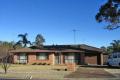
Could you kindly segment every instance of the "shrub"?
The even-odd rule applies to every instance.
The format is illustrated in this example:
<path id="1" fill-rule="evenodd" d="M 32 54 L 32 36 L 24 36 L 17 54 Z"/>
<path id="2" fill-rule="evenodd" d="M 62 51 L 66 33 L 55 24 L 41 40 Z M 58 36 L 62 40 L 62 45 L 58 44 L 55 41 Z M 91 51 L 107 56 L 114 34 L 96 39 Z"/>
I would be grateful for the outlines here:
<path id="1" fill-rule="evenodd" d="M 42 65 L 42 63 L 38 63 L 38 65 Z"/>
<path id="2" fill-rule="evenodd" d="M 15 62 L 14 64 L 19 64 L 19 62 Z"/>
<path id="3" fill-rule="evenodd" d="M 42 65 L 46 65 L 46 63 L 42 63 Z"/>
<path id="4" fill-rule="evenodd" d="M 32 65 L 36 65 L 38 63 L 32 63 Z"/>
<path id="5" fill-rule="evenodd" d="M 50 65 L 50 63 L 46 64 L 49 65 Z"/>

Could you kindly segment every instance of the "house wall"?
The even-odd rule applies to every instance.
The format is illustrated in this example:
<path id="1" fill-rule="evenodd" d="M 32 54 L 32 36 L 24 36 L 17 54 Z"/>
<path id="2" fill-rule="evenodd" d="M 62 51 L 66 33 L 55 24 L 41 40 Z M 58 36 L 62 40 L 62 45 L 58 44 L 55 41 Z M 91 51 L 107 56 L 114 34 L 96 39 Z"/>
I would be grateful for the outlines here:
<path id="1" fill-rule="evenodd" d="M 36 57 L 36 53 L 29 53 L 28 56 L 28 64 L 39 63 L 45 63 L 50 64 L 54 64 L 54 54 L 52 53 L 48 53 L 48 59 L 44 60 L 38 60 Z"/>
<path id="2" fill-rule="evenodd" d="M 54 53 L 48 53 L 48 59 L 46 60 L 37 60 L 36 55 L 36 53 L 27 53 L 28 61 L 27 63 L 30 64 L 37 63 L 41 63 L 54 64 Z M 18 56 L 18 54 L 20 54 L 19 52 L 17 55 L 17 52 L 15 55 L 14 53 L 13 59 L 13 63 L 19 63 Z"/>
<path id="3" fill-rule="evenodd" d="M 80 60 L 79 64 L 81 64 L 81 65 L 86 63 L 89 64 L 101 64 L 102 59 L 101 61 L 101 55 L 97 53 L 80 53 Z M 48 53 L 49 55 L 48 54 L 48 59 L 46 60 L 37 60 L 36 57 L 36 53 L 27 53 L 28 57 L 28 64 L 39 63 L 45 63 L 53 65 L 55 64 L 55 57 L 54 53 Z M 17 53 L 13 55 L 15 56 L 12 58 L 14 58 L 13 63 L 19 63 L 18 57 Z M 66 57 L 64 57 L 66 53 L 62 53 L 61 56 L 61 64 L 65 64 L 65 60 L 63 59 Z"/>
<path id="4" fill-rule="evenodd" d="M 97 54 L 93 53 L 85 53 L 85 64 L 98 64 L 97 58 Z"/>

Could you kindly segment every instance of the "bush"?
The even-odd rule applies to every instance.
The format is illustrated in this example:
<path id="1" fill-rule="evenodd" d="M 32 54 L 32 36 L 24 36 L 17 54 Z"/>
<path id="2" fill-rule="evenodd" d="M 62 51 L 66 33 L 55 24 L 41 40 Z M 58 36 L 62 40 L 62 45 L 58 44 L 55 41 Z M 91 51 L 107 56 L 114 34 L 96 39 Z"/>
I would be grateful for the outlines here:
<path id="1" fill-rule="evenodd" d="M 42 65 L 46 65 L 46 63 L 42 63 Z"/>
<path id="2" fill-rule="evenodd" d="M 50 65 L 50 63 L 46 64 L 49 65 Z"/>
<path id="3" fill-rule="evenodd" d="M 13 64 L 20 64 L 17 62 L 15 63 Z"/>
<path id="4" fill-rule="evenodd" d="M 34 63 L 31 65 L 36 65 L 38 63 Z"/>
<path id="5" fill-rule="evenodd" d="M 42 65 L 42 63 L 38 63 L 38 65 Z"/>

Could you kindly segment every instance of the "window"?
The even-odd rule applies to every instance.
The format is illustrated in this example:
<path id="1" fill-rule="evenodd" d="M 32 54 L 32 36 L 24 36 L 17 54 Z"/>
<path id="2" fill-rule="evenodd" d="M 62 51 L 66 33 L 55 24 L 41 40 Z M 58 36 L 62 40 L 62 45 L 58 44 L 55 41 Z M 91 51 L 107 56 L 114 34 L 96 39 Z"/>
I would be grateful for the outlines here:
<path id="1" fill-rule="evenodd" d="M 120 53 L 118 53 L 118 58 L 120 58 Z"/>
<path id="2" fill-rule="evenodd" d="M 113 58 L 117 58 L 117 54 L 113 54 Z"/>
<path id="3" fill-rule="evenodd" d="M 48 53 L 37 53 L 36 57 L 38 61 L 39 60 L 44 60 L 48 59 Z"/>
<path id="4" fill-rule="evenodd" d="M 69 54 L 65 55 L 65 63 L 74 63 L 75 61 L 75 57 L 74 53 L 67 53 Z"/>
<path id="5" fill-rule="evenodd" d="M 27 63 L 27 54 L 25 53 L 20 53 L 18 59 L 20 64 L 21 63 Z"/>

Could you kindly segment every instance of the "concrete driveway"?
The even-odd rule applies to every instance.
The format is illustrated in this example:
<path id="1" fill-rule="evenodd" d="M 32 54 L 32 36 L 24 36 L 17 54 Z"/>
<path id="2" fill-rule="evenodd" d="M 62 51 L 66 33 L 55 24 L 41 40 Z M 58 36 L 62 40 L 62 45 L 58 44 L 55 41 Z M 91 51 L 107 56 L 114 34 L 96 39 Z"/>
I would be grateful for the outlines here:
<path id="1" fill-rule="evenodd" d="M 115 68 L 114 70 L 114 68 L 109 68 L 106 66 L 80 66 L 76 71 L 64 77 L 67 78 L 120 78 L 119 75 L 120 77 L 120 69 L 118 69 L 118 70 Z M 117 71 L 117 74 L 116 72 L 115 74 L 115 69 L 117 70 Z"/>
<path id="2" fill-rule="evenodd" d="M 105 68 L 104 70 L 110 73 L 118 78 L 120 78 L 120 68 L 116 68 L 112 69 L 113 68 L 109 69 Z"/>

